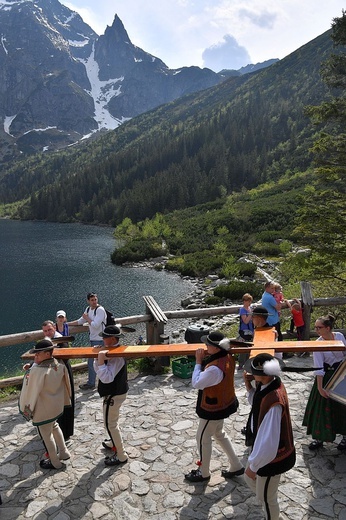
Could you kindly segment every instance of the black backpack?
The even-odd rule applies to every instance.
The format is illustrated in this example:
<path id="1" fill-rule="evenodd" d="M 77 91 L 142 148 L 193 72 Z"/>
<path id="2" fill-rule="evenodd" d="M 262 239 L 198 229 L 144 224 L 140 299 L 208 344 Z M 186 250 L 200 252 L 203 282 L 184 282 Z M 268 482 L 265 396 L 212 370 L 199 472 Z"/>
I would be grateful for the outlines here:
<path id="1" fill-rule="evenodd" d="M 106 314 L 106 323 L 103 322 L 105 326 L 105 327 L 116 324 L 116 321 L 114 316 L 112 312 L 107 310 L 108 309 L 104 309 Z M 94 314 L 96 317 L 96 312 L 99 306 L 97 306 L 94 310 Z M 90 307 L 88 307 L 87 310 L 88 313 L 90 308 Z"/>

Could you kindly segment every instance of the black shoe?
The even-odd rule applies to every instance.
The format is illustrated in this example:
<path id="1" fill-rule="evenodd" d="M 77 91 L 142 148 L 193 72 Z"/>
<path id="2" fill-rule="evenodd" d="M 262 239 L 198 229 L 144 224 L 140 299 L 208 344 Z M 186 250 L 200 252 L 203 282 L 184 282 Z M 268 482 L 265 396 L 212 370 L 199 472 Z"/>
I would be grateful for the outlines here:
<path id="1" fill-rule="evenodd" d="M 50 459 L 44 459 L 40 461 L 40 467 L 44 469 L 60 469 L 62 468 L 57 468 L 51 463 Z"/>
<path id="2" fill-rule="evenodd" d="M 95 385 L 92 385 L 88 383 L 84 383 L 84 384 L 79 385 L 79 388 L 82 390 L 90 390 L 95 388 Z"/>
<path id="3" fill-rule="evenodd" d="M 111 446 L 108 444 L 106 443 L 111 442 L 110 440 L 106 440 L 102 442 L 102 445 L 104 449 L 108 450 L 112 450 L 114 453 L 115 455 L 117 452 L 117 448 L 113 446 Z"/>
<path id="4" fill-rule="evenodd" d="M 198 469 L 196 470 L 191 470 L 190 473 L 186 474 L 184 478 L 188 481 L 191 482 L 205 482 L 210 480 L 210 476 L 206 477 L 203 477 L 200 470 Z"/>
<path id="5" fill-rule="evenodd" d="M 128 459 L 127 459 L 124 461 L 120 461 L 116 455 L 112 455 L 114 456 L 108 457 L 106 458 L 104 462 L 106 463 L 104 464 L 108 466 L 112 466 L 121 465 L 127 463 Z"/>
<path id="6" fill-rule="evenodd" d="M 315 440 L 313 440 L 309 445 L 309 449 L 313 451 L 318 450 L 318 449 L 323 447 L 323 441 Z"/>
<path id="7" fill-rule="evenodd" d="M 283 353 L 283 359 L 286 359 L 294 357 L 294 353 L 287 352 L 289 353 Z"/>
<path id="8" fill-rule="evenodd" d="M 242 468 L 236 471 L 230 471 L 222 470 L 221 473 L 222 477 L 227 478 L 225 479 L 230 479 L 237 476 L 244 474 L 245 470 L 245 469 L 243 466 Z"/>

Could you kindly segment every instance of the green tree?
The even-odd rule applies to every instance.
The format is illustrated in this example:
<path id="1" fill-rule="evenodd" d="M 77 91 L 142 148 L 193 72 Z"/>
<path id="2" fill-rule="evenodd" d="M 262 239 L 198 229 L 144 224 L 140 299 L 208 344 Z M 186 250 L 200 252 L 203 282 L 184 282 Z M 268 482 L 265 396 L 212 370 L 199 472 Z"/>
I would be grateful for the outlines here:
<path id="1" fill-rule="evenodd" d="M 299 212 L 298 225 L 296 231 L 299 237 L 323 258 L 323 262 L 330 267 L 335 266 L 339 276 L 344 269 L 344 262 L 346 251 L 346 137 L 345 129 L 346 121 L 346 98 L 345 94 L 346 78 L 346 14 L 344 10 L 341 17 L 333 19 L 331 36 L 338 52 L 333 53 L 323 66 L 321 73 L 323 79 L 330 88 L 330 97 L 320 105 L 307 107 L 306 112 L 316 124 L 324 125 L 312 148 L 314 155 L 316 167 L 314 180 L 312 184 L 306 188 L 303 204 Z"/>
<path id="2" fill-rule="evenodd" d="M 119 239 L 126 240 L 124 241 L 130 240 L 136 238 L 140 235 L 138 227 L 135 223 L 134 225 L 132 221 L 130 218 L 126 217 L 116 228 L 114 232 L 114 236 Z"/>

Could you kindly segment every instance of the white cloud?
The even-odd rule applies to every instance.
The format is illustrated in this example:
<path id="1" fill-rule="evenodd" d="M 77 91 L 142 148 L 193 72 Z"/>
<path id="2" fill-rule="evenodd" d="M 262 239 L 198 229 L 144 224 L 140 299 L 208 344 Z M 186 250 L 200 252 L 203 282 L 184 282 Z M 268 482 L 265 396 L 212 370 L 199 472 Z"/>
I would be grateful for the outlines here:
<path id="1" fill-rule="evenodd" d="M 277 18 L 277 13 L 271 13 L 267 11 L 263 11 L 259 13 L 256 11 L 245 9 L 240 9 L 239 14 L 240 18 L 248 18 L 253 24 L 258 26 L 262 28 L 272 29 Z"/>
<path id="2" fill-rule="evenodd" d="M 206 49 L 220 46 L 226 35 L 232 35 L 239 47 L 245 48 L 251 58 L 252 64 L 272 58 L 282 58 L 330 28 L 332 18 L 341 16 L 344 0 L 191 0 L 96 0 L 60 0 L 66 5 L 80 13 L 85 21 L 99 34 L 103 34 L 107 25 L 112 25 L 115 14 L 120 17 L 133 43 L 148 52 L 160 58 L 171 68 L 178 68 L 185 65 L 204 65 L 202 56 Z"/>
<path id="3" fill-rule="evenodd" d="M 245 47 L 239 45 L 236 39 L 230 35 L 224 35 L 223 41 L 206 49 L 203 53 L 203 65 L 217 72 L 223 69 L 238 69 L 250 63 L 251 59 L 248 52 Z"/>

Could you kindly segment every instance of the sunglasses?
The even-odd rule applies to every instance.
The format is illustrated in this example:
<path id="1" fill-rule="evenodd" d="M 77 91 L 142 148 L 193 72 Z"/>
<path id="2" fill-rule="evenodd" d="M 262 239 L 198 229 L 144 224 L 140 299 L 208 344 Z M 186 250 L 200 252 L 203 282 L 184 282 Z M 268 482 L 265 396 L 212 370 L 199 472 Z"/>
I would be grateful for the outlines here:
<path id="1" fill-rule="evenodd" d="M 315 326 L 314 328 L 318 330 L 321 329 L 326 328 L 323 326 Z"/>

